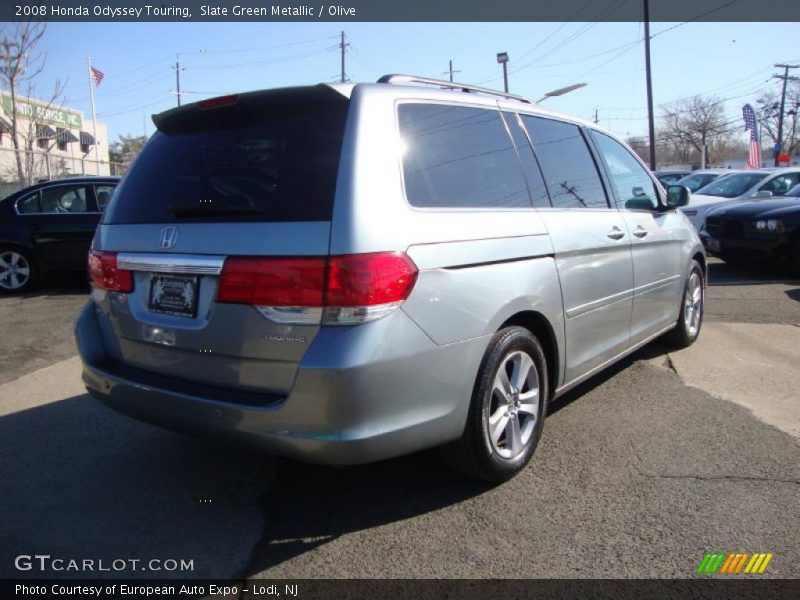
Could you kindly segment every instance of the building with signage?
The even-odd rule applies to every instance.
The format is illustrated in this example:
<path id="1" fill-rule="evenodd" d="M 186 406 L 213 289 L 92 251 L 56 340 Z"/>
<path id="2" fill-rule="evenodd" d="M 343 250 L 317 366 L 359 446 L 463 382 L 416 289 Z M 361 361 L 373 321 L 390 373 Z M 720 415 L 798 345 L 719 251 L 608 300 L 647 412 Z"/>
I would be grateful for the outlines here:
<path id="1" fill-rule="evenodd" d="M 95 128 L 91 118 L 86 119 L 81 111 L 45 103 L 28 97 L 16 97 L 18 148 L 16 152 L 11 138 L 13 106 L 11 96 L 6 92 L 0 92 L 0 182 L 21 182 L 17 157 L 23 162 L 23 169 L 29 183 L 40 180 L 66 177 L 72 175 L 109 175 L 110 171 L 106 125 L 98 120 Z"/>

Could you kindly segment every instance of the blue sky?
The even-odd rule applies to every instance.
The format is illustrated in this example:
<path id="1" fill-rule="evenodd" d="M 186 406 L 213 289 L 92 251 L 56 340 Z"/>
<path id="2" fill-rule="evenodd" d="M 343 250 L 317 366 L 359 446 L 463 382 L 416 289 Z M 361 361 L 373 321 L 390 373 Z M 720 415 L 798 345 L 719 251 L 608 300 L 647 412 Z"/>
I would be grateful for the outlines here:
<path id="1" fill-rule="evenodd" d="M 95 91 L 98 119 L 107 122 L 112 142 L 121 134 L 153 133 L 150 115 L 176 105 L 174 64 L 179 53 L 185 103 L 228 92 L 337 80 L 340 68 L 338 34 L 343 28 L 351 46 L 347 56 L 347 76 L 354 81 L 375 81 L 382 73 L 401 72 L 442 78 L 452 58 L 457 80 L 502 88 L 502 72 L 495 53 L 506 50 L 510 56 L 510 91 L 537 99 L 547 91 L 582 81 L 589 85 L 564 96 L 546 100 L 547 107 L 592 120 L 597 108 L 600 124 L 620 135 L 641 135 L 647 132 L 643 37 L 642 24 L 638 23 L 264 23 L 51 23 L 41 46 L 47 53 L 47 67 L 36 88 L 44 96 L 56 78 L 67 80 L 65 104 L 83 110 L 90 119 L 85 57 L 107 76 Z M 651 30 L 656 116 L 659 105 L 697 94 L 729 98 L 725 105 L 731 118 L 741 114 L 740 107 L 766 89 L 778 90 L 778 81 L 771 78 L 774 62 L 800 62 L 800 49 L 797 45 L 798 22 L 782 23 L 652 23 Z"/>

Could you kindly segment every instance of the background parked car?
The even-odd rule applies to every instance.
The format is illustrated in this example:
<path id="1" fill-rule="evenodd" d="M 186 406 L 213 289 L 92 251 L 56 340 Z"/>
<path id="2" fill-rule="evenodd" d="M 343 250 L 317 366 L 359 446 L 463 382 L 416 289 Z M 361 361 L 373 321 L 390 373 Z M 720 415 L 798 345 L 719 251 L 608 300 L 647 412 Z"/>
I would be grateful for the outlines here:
<path id="1" fill-rule="evenodd" d="M 654 173 L 655 177 L 666 187 L 691 174 L 691 171 L 685 170 L 677 170 L 673 171 L 662 171 Z"/>
<path id="2" fill-rule="evenodd" d="M 52 271 L 81 271 L 86 269 L 86 257 L 99 219 L 119 181 L 120 177 L 78 177 L 38 183 L 0 200 L 0 292 L 23 291 L 33 286 L 39 278 Z"/>
<path id="3" fill-rule="evenodd" d="M 691 197 L 688 205 L 681 209 L 693 223 L 698 231 L 701 229 L 706 216 L 714 208 L 724 203 L 741 200 L 749 200 L 759 198 L 768 198 L 785 194 L 800 182 L 800 168 L 765 169 L 744 171 L 720 177 L 709 184 L 699 189 Z"/>
<path id="4" fill-rule="evenodd" d="M 759 200 L 744 201 L 719 207 L 711 211 L 707 216 L 704 228 L 700 232 L 701 239 L 708 252 L 730 263 L 748 263 L 763 259 L 778 259 L 787 262 L 794 274 L 800 277 L 800 184 L 791 189 L 785 196 Z"/>
<path id="5" fill-rule="evenodd" d="M 739 170 L 725 169 L 700 169 L 670 184 L 681 185 L 689 188 L 692 193 L 709 184 L 720 177 L 740 172 Z"/>

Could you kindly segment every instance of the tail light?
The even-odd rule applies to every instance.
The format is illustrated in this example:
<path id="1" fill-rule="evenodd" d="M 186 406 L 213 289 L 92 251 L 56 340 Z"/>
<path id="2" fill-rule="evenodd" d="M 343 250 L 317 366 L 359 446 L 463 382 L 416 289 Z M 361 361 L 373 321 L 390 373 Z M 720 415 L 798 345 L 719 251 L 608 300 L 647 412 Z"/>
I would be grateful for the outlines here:
<path id="1" fill-rule="evenodd" d="M 113 252 L 104 252 L 92 250 L 88 256 L 88 275 L 91 285 L 102 290 L 129 293 L 133 291 L 133 275 L 131 271 L 117 268 L 117 254 Z"/>
<path id="2" fill-rule="evenodd" d="M 338 325 L 359 324 L 378 319 L 391 313 L 407 299 L 416 281 L 417 268 L 407 255 L 399 252 L 378 253 L 335 256 L 328 258 L 275 258 L 233 257 L 226 260 L 220 278 L 217 296 L 217 302 L 252 304 L 268 319 L 281 323 Z"/>

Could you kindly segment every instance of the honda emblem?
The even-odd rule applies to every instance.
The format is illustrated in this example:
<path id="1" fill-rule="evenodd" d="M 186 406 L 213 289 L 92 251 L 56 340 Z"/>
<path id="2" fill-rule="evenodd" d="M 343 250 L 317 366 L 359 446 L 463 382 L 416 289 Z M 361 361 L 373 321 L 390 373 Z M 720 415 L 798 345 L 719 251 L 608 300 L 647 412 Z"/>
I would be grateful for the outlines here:
<path id="1" fill-rule="evenodd" d="M 160 249 L 168 249 L 173 248 L 177 240 L 179 231 L 177 227 L 172 226 L 168 226 L 163 228 L 161 232 L 160 243 Z"/>

